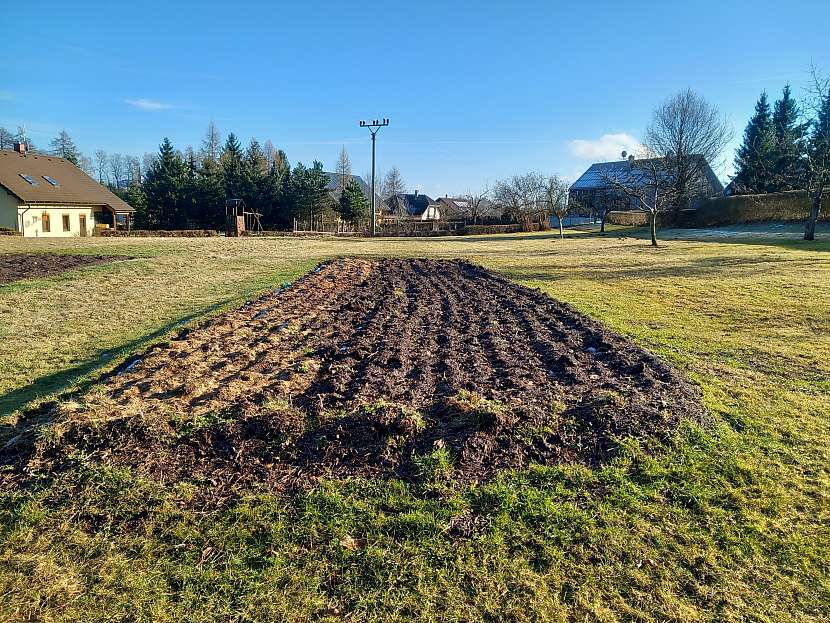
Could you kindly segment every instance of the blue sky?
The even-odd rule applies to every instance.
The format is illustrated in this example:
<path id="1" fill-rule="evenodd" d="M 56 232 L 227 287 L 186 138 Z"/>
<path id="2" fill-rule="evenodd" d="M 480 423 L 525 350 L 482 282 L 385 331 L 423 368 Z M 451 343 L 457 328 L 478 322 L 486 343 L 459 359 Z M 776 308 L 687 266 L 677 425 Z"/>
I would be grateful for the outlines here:
<path id="1" fill-rule="evenodd" d="M 292 164 L 319 159 L 331 170 L 342 145 L 348 149 L 356 175 L 370 170 L 370 141 L 358 119 L 387 116 L 392 123 L 379 134 L 378 169 L 398 166 L 408 186 L 436 196 L 475 190 L 502 177 L 533 170 L 575 178 L 592 160 L 609 158 L 641 135 L 655 106 L 678 89 L 690 87 L 717 105 L 735 126 L 736 144 L 760 91 L 766 89 L 774 99 L 786 81 L 801 96 L 811 61 L 830 71 L 830 2 L 603 2 L 402 2 L 168 2 L 30 2 L 9 27 L 0 61 L 0 124 L 12 130 L 23 123 L 40 148 L 64 127 L 88 155 L 96 149 L 138 155 L 155 150 L 165 135 L 179 148 L 198 145 L 211 118 L 224 134 L 233 130 L 245 143 L 253 136 L 284 148 Z"/>

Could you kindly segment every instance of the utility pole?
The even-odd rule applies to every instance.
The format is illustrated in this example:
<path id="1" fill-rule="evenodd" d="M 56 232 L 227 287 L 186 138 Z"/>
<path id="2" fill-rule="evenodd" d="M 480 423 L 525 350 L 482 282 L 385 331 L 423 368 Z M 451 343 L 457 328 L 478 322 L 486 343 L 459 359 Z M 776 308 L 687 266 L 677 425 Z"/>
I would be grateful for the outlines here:
<path id="1" fill-rule="evenodd" d="M 381 120 L 375 119 L 370 122 L 361 120 L 359 123 L 360 127 L 364 127 L 368 128 L 371 134 L 372 144 L 372 166 L 371 189 L 371 234 L 374 238 L 376 234 L 376 217 L 375 194 L 375 155 L 376 135 L 382 127 L 389 126 L 389 119 L 385 118 Z"/>

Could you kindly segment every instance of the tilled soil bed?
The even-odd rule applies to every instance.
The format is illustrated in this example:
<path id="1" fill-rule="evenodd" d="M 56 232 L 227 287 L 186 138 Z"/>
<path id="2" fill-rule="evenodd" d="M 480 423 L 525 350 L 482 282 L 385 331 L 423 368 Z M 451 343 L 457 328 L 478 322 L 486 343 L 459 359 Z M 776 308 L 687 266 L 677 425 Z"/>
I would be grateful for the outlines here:
<path id="1" fill-rule="evenodd" d="M 87 255 L 72 255 L 37 253 L 20 253 L 18 254 L 0 254 L 0 284 L 8 283 L 19 280 L 51 276 L 57 274 L 80 267 L 109 262 L 121 259 L 129 259 L 121 256 Z"/>
<path id="2" fill-rule="evenodd" d="M 203 483 L 220 498 L 255 483 L 281 489 L 302 486 L 319 477 L 386 476 L 419 479 L 442 467 L 453 480 L 479 482 L 504 469 L 567 462 L 600 465 L 613 457 L 619 437 L 665 438 L 683 417 L 703 424 L 707 418 L 696 388 L 666 363 L 563 303 L 464 261 L 388 259 L 379 261 L 339 260 L 324 264 L 290 286 L 242 306 L 137 357 L 83 396 L 52 408 L 50 433 L 32 445 L 16 442 L 0 454 L 0 463 L 17 464 L 17 473 L 42 474 L 66 468 L 81 459 L 130 466 L 163 483 L 187 479 Z"/>

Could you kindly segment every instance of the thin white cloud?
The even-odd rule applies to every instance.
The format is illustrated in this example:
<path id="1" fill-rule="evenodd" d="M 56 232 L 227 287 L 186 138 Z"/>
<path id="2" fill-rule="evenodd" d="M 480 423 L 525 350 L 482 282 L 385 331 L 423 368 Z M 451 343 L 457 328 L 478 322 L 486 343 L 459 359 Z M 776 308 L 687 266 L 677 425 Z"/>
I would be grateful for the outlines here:
<path id="1" fill-rule="evenodd" d="M 576 139 L 569 142 L 569 148 L 572 155 L 578 158 L 588 160 L 597 160 L 601 159 L 608 160 L 619 159 L 622 151 L 626 151 L 630 153 L 636 153 L 642 150 L 642 145 L 636 138 L 626 133 L 603 134 L 599 139 L 592 140 L 582 139 Z"/>
<path id="2" fill-rule="evenodd" d="M 172 105 L 149 99 L 142 98 L 137 100 L 129 99 L 123 100 L 128 104 L 136 108 L 147 111 L 159 111 L 172 108 L 174 107 Z"/>
<path id="3" fill-rule="evenodd" d="M 15 97 L 14 93 L 8 90 L 4 90 L 0 89 L 0 101 L 11 101 L 15 99 Z"/>

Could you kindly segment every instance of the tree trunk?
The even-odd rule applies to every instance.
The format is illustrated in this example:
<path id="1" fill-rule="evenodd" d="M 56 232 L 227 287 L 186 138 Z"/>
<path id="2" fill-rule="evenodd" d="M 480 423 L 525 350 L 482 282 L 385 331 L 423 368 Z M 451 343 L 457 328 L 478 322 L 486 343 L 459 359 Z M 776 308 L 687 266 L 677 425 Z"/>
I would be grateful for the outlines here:
<path id="1" fill-rule="evenodd" d="M 650 213 L 650 226 L 651 244 L 654 248 L 658 246 L 656 234 L 657 217 L 656 213 Z"/>
<path id="2" fill-rule="evenodd" d="M 607 211 L 603 211 L 600 220 L 601 225 L 600 232 L 601 233 L 605 233 L 605 223 L 606 219 Z"/>
<path id="3" fill-rule="evenodd" d="M 563 226 L 562 219 L 561 217 L 557 217 L 558 221 L 560 237 L 560 240 L 564 238 Z"/>
<path id="4" fill-rule="evenodd" d="M 822 194 L 823 190 L 821 184 L 819 184 L 813 196 L 812 205 L 810 215 L 806 224 L 804 236 L 804 240 L 812 241 L 815 237 L 815 232 L 816 224 L 820 214 L 822 203 Z"/>

